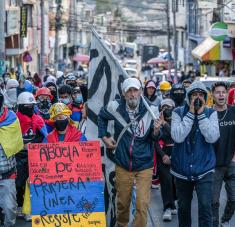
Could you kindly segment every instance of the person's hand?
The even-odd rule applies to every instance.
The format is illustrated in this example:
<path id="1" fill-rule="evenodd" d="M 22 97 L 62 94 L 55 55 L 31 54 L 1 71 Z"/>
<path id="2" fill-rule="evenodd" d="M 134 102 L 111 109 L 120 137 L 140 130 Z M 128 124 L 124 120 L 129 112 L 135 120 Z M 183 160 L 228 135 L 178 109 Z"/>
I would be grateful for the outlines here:
<path id="1" fill-rule="evenodd" d="M 162 158 L 163 163 L 167 165 L 170 165 L 171 163 L 170 157 L 168 155 L 164 155 Z"/>
<path id="2" fill-rule="evenodd" d="M 111 149 L 115 149 L 117 145 L 115 140 L 111 137 L 106 137 L 105 135 L 102 139 L 105 144 L 107 148 Z"/>
<path id="3" fill-rule="evenodd" d="M 165 121 L 164 122 L 163 112 L 160 112 L 160 114 L 159 119 L 158 117 L 155 121 L 154 119 L 154 135 L 157 135 L 158 134 L 161 127 L 164 123 Z"/>
<path id="4" fill-rule="evenodd" d="M 206 106 L 206 103 L 204 98 L 200 98 L 201 102 L 202 100 L 202 104 L 201 108 L 196 112 L 199 114 L 203 113 L 204 110 Z"/>

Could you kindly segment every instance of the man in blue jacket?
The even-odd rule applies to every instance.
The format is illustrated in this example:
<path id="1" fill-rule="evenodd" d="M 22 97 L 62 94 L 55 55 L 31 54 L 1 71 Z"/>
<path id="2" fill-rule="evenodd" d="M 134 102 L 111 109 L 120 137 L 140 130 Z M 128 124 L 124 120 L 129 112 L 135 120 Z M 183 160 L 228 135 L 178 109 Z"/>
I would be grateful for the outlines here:
<path id="1" fill-rule="evenodd" d="M 210 108 L 206 108 L 207 94 L 207 90 L 203 83 L 199 81 L 196 81 L 191 84 L 187 90 L 185 105 L 174 110 L 172 116 L 171 133 L 172 137 L 175 142 L 171 158 L 171 172 L 175 177 L 176 186 L 179 210 L 178 211 L 179 227 L 191 227 L 191 204 L 194 187 L 198 196 L 199 219 L 199 227 L 212 227 L 212 210 L 211 206 L 212 198 L 212 188 L 213 174 L 215 166 L 215 155 L 212 143 L 217 141 L 220 135 L 217 114 L 217 112 Z"/>
<path id="2" fill-rule="evenodd" d="M 116 174 L 116 182 L 115 186 L 117 191 L 117 227 L 128 227 L 130 205 L 132 194 L 132 189 L 135 181 L 136 183 L 137 192 L 136 199 L 136 213 L 134 223 L 134 227 L 145 227 L 147 224 L 147 210 L 150 198 L 151 185 L 152 181 L 153 163 L 153 142 L 157 121 L 153 122 L 152 117 L 144 105 L 141 98 L 142 90 L 141 84 L 139 80 L 135 78 L 128 78 L 123 83 L 122 89 L 123 95 L 120 100 L 116 100 L 109 102 L 107 106 L 101 109 L 98 119 L 99 136 L 103 141 L 108 149 L 115 149 L 115 155 L 114 159 L 116 166 L 115 170 Z M 107 128 L 109 120 L 114 120 L 114 138 L 110 137 Z M 157 117 L 158 115 L 158 108 L 154 106 L 150 107 Z"/>

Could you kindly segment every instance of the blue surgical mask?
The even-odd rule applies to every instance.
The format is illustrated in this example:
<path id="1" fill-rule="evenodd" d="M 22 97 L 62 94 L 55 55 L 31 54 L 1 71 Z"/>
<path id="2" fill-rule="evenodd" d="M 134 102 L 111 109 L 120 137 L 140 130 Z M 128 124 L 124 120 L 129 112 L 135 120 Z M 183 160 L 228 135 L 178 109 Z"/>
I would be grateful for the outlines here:
<path id="1" fill-rule="evenodd" d="M 63 98 L 65 99 L 61 98 L 60 97 L 60 101 L 66 105 L 70 104 L 71 103 L 71 99 L 69 98 Z"/>
<path id="2" fill-rule="evenodd" d="M 77 95 L 74 101 L 77 103 L 83 103 L 83 98 L 81 94 L 79 95 Z"/>

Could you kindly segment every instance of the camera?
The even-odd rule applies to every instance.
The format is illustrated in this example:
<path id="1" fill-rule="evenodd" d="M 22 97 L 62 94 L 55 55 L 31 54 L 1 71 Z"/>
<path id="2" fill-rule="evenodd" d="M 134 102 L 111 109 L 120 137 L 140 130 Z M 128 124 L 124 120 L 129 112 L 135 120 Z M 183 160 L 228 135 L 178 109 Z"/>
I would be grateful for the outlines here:
<path id="1" fill-rule="evenodd" d="M 202 107 L 202 102 L 200 98 L 196 98 L 194 101 L 194 108 L 196 112 Z"/>

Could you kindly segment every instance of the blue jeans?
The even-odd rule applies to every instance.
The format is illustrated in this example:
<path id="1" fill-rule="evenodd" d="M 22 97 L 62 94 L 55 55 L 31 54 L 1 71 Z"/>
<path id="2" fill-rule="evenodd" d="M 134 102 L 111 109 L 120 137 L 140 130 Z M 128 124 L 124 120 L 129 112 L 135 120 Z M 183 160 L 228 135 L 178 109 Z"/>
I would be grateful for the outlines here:
<path id="1" fill-rule="evenodd" d="M 16 219 L 17 206 L 16 199 L 16 192 L 15 179 L 3 179 L 5 180 L 0 180 L 0 206 L 2 209 L 4 213 L 5 217 L 4 221 L 4 225 L 5 227 L 9 227 L 14 226 Z"/>
<path id="2" fill-rule="evenodd" d="M 199 227 L 212 227 L 212 210 L 211 206 L 212 198 L 212 192 L 213 174 L 209 173 L 202 178 L 196 181 L 188 181 L 177 178 L 175 178 L 176 189 L 177 193 L 178 201 L 178 213 L 179 227 L 191 227 L 192 222 L 191 217 L 191 204 L 193 196 L 193 191 L 195 187 L 195 189 L 197 194 L 198 202 L 198 219 Z"/>

